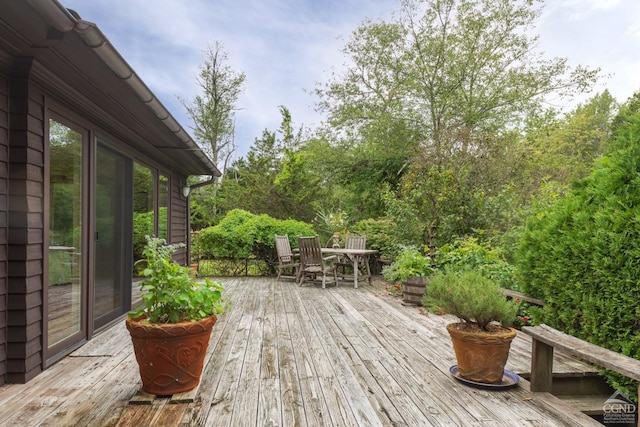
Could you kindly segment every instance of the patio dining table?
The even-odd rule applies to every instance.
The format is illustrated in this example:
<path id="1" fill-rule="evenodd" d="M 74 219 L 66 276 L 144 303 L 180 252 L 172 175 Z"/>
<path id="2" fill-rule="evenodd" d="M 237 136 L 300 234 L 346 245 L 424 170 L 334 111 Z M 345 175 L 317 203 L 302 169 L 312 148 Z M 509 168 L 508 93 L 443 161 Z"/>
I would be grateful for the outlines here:
<path id="1" fill-rule="evenodd" d="M 322 254 L 333 255 L 340 255 L 350 260 L 353 266 L 353 276 L 354 288 L 358 289 L 358 279 L 368 279 L 370 286 L 372 283 L 372 278 L 370 270 L 369 261 L 370 256 L 375 254 L 379 251 L 371 249 L 357 249 L 335 248 L 322 248 L 321 250 Z M 366 267 L 366 274 L 359 274 L 358 266 L 361 261 Z M 346 278 L 350 276 L 342 276 Z"/>

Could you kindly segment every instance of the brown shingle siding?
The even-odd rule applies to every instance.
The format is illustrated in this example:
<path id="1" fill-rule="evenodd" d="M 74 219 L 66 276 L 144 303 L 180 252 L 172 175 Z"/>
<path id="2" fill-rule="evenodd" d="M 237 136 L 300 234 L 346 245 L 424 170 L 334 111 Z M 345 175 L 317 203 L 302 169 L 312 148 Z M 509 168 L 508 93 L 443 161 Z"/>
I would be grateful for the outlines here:
<path id="1" fill-rule="evenodd" d="M 19 301 L 12 301 L 16 306 L 25 307 L 29 306 L 26 300 L 28 294 L 41 291 L 42 285 L 42 278 L 38 276 L 32 276 L 27 278 L 21 277 L 8 277 L 8 289 L 11 289 L 12 292 L 24 295 Z"/>
<path id="2" fill-rule="evenodd" d="M 8 263 L 7 356 L 7 381 L 12 382 L 25 382 L 41 371 L 43 363 L 42 338 L 43 247 L 44 235 L 43 223 L 44 203 L 44 150 L 43 97 L 39 88 L 29 81 L 31 60 L 17 60 L 18 67 L 13 70 L 10 86 L 9 176 L 8 223 Z"/>
<path id="3" fill-rule="evenodd" d="M 7 353 L 11 358 L 18 359 L 23 359 L 30 355 L 35 353 L 41 350 L 41 339 L 33 339 L 25 345 L 13 345 L 11 344 L 8 346 Z"/>
<path id="4" fill-rule="evenodd" d="M 41 351 L 40 351 L 24 359 L 14 359 L 7 355 L 8 362 L 7 363 L 7 382 L 14 383 L 24 383 L 35 377 L 38 373 L 42 372 Z"/>
<path id="5" fill-rule="evenodd" d="M 170 210 L 170 233 L 169 240 L 172 242 L 178 242 L 187 243 L 186 239 L 187 233 L 186 226 L 187 228 L 186 213 L 188 208 L 180 186 L 175 183 L 186 181 L 184 177 L 175 177 L 171 179 L 170 196 L 171 201 Z M 177 251 L 174 257 L 176 261 L 183 265 L 187 265 L 189 263 L 187 259 L 187 248 L 184 248 Z"/>
<path id="6" fill-rule="evenodd" d="M 0 74 L 0 385 L 6 384 L 7 352 L 7 307 L 8 303 L 7 286 L 7 235 L 6 228 L 8 225 L 7 203 L 8 185 L 8 166 L 9 154 L 8 145 L 9 131 L 8 127 L 9 119 L 8 82 L 6 77 Z"/>
<path id="7" fill-rule="evenodd" d="M 34 323 L 38 322 L 42 320 L 42 312 L 41 307 L 33 307 L 26 310 L 15 310 L 13 306 L 10 306 L 8 312 L 8 326 L 12 326 L 17 325 L 17 326 L 30 325 Z M 25 301 L 22 298 L 20 302 Z"/>

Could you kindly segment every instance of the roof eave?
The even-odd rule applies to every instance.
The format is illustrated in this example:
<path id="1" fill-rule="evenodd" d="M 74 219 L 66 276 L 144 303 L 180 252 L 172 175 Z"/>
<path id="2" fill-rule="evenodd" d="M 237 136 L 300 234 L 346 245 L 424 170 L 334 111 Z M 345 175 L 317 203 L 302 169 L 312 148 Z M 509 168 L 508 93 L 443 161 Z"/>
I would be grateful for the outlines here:
<path id="1" fill-rule="evenodd" d="M 47 23 L 60 32 L 68 32 L 73 31 L 78 34 L 85 44 L 90 47 L 111 71 L 121 80 L 127 83 L 137 97 L 148 109 L 152 111 L 156 118 L 168 128 L 184 146 L 185 150 L 192 152 L 212 177 L 220 177 L 221 173 L 190 136 L 128 64 L 100 30 L 96 24 L 76 17 L 57 0 L 27 0 L 34 7 Z"/>

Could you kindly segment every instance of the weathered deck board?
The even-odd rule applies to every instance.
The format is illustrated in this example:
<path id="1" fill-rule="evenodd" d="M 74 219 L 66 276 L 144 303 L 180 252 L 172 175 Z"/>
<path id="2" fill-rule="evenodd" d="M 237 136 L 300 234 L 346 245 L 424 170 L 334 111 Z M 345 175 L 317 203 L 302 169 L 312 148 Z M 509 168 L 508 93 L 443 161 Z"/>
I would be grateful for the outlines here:
<path id="1" fill-rule="evenodd" d="M 295 283 L 267 278 L 222 279 L 233 304 L 232 310 L 220 317 L 213 331 L 202 381 L 194 402 L 172 404 L 168 398 L 158 398 L 150 405 L 129 405 L 129 400 L 141 387 L 130 340 L 123 321 L 98 335 L 90 342 L 25 385 L 6 385 L 0 388 L 0 425 L 39 426 L 77 425 L 82 426 L 353 426 L 585 426 L 598 424 L 549 394 L 529 392 L 525 384 L 503 391 L 471 388 L 455 380 L 448 372 L 455 359 L 444 325 L 453 319 L 446 316 L 424 315 L 414 306 L 402 306 L 400 299 L 387 296 L 381 281 L 355 289 L 345 284 L 323 290 L 318 286 L 297 287 Z M 531 342 L 525 334 L 519 334 L 513 344 L 507 368 L 521 374 L 529 374 Z M 580 375 L 591 367 L 556 352 L 553 370 L 563 375 Z"/>

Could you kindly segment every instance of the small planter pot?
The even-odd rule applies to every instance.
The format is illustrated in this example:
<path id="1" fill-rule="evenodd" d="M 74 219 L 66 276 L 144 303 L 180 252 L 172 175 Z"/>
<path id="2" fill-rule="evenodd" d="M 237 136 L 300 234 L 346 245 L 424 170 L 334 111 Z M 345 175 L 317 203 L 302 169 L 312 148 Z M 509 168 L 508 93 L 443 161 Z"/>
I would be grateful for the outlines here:
<path id="1" fill-rule="evenodd" d="M 426 277 L 411 277 L 402 283 L 403 291 L 403 302 L 410 304 L 421 305 L 423 297 L 426 291 L 427 281 Z"/>
<path id="2" fill-rule="evenodd" d="M 130 333 L 142 381 L 142 387 L 146 392 L 157 395 L 170 395 L 191 390 L 199 384 L 200 379 L 213 325 L 216 323 L 217 317 L 213 316 L 196 322 L 185 322 L 173 324 L 151 324 L 143 322 L 143 318 L 135 319 L 126 318 L 126 326 Z"/>
<path id="3" fill-rule="evenodd" d="M 459 372 L 461 377 L 474 382 L 490 384 L 497 384 L 502 381 L 504 373 L 504 367 L 508 358 L 511 341 L 516 337 L 516 330 L 509 328 L 497 327 L 495 332 L 478 331 L 470 329 L 467 323 L 451 323 L 446 326 L 451 338 L 458 365 Z"/>
<path id="4" fill-rule="evenodd" d="M 191 276 L 195 278 L 196 277 L 198 276 L 198 267 L 199 267 L 197 263 L 195 263 L 190 265 L 190 272 Z"/>

